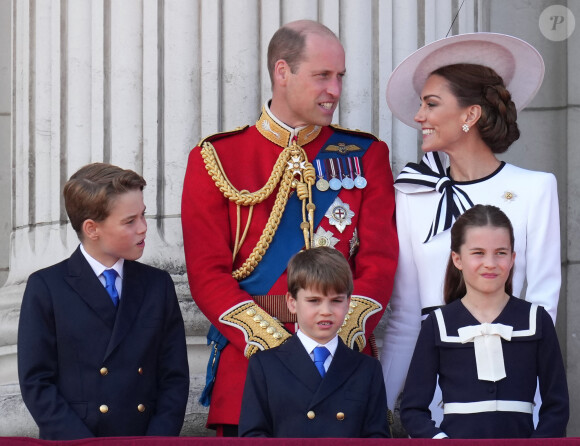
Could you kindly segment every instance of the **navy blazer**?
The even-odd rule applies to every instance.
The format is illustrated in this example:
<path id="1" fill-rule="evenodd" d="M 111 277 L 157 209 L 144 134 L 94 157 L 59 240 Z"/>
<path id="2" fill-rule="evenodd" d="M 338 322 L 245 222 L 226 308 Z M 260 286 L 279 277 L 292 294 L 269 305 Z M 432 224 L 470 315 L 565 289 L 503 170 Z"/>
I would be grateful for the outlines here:
<path id="1" fill-rule="evenodd" d="M 189 387 L 189 374 L 183 321 L 172 280 L 167 272 L 133 261 L 125 261 L 122 293 L 118 308 L 114 306 L 107 292 L 78 248 L 69 259 L 34 273 L 29 277 L 22 302 L 18 335 L 18 373 L 23 400 L 37 423 L 41 439 L 61 440 L 100 436 L 179 435 L 183 423 Z"/>
<path id="2" fill-rule="evenodd" d="M 352 437 L 389 437 L 386 396 L 382 369 L 377 359 L 350 349 L 340 340 L 334 357 L 324 378 L 321 377 L 312 360 L 298 337 L 294 335 L 285 343 L 278 347 L 256 353 L 250 360 L 244 391 L 239 426 L 239 435 L 251 437 Z"/>

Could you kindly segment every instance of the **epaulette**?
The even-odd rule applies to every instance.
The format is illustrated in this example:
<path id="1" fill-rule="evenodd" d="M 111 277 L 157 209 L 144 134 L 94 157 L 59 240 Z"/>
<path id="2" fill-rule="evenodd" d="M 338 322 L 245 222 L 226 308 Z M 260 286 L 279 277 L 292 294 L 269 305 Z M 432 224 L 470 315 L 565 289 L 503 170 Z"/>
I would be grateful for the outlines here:
<path id="1" fill-rule="evenodd" d="M 201 147 L 203 143 L 207 141 L 212 142 L 227 136 L 235 135 L 244 131 L 251 126 L 247 125 L 244 125 L 246 126 L 239 126 L 232 130 L 212 134 L 206 137 L 201 139 L 197 146 Z"/>
<path id="2" fill-rule="evenodd" d="M 381 140 L 371 133 L 362 131 L 357 129 L 350 129 L 342 127 L 336 124 L 330 124 L 330 127 L 335 130 L 341 132 L 356 135 L 363 137 L 366 137 L 372 139 L 376 141 L 380 141 Z"/>

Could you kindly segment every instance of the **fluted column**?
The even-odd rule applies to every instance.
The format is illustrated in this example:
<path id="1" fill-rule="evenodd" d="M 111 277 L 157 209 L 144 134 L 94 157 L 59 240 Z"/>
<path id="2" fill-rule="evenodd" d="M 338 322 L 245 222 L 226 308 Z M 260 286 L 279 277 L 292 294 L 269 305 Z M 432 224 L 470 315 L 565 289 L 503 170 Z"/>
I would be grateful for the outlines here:
<path id="1" fill-rule="evenodd" d="M 38 1 L 13 1 L 13 61 L 14 66 L 13 141 L 12 201 L 13 205 L 9 278 L 0 291 L 0 406 L 8 405 L 8 417 L 0 421 L 0 435 L 36 435 L 36 430 L 21 402 L 17 404 L 16 338 L 20 304 L 26 279 L 31 272 L 67 258 L 78 244 L 78 238 L 68 223 L 61 192 L 65 181 L 82 165 L 97 161 L 110 162 L 143 174 L 149 184 L 144 193 L 148 223 L 148 245 L 142 260 L 168 270 L 176 283 L 187 329 L 188 349 L 192 366 L 192 388 L 201 386 L 204 365 L 194 357 L 206 354 L 205 337 L 206 322 L 195 308 L 189 295 L 184 268 L 180 220 L 180 199 L 187 154 L 200 136 L 199 79 L 199 1 L 112 0 Z M 184 431 L 191 433 L 203 424 L 189 415 Z M 204 414 L 191 399 L 190 411 Z"/>

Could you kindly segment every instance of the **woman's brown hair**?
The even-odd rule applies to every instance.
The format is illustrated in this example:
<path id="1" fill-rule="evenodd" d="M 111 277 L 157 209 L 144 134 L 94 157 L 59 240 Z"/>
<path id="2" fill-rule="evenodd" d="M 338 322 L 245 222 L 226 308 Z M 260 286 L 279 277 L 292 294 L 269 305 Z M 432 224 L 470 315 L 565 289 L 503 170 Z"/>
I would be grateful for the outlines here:
<path id="1" fill-rule="evenodd" d="M 456 64 L 444 66 L 434 71 L 430 75 L 437 75 L 442 77 L 447 81 L 451 91 L 462 108 L 472 105 L 479 105 L 481 109 L 481 116 L 477 123 L 477 128 L 483 140 L 491 149 L 495 153 L 504 153 L 512 143 L 518 139 L 520 135 L 517 123 L 517 110 L 510 93 L 506 88 L 503 79 L 491 68 L 475 64 Z"/>

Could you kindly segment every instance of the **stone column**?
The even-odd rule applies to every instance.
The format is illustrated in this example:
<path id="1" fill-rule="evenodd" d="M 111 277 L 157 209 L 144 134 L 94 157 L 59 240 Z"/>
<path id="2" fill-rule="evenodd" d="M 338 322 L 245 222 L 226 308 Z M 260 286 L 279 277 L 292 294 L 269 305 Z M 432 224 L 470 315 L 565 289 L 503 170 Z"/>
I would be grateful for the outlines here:
<path id="1" fill-rule="evenodd" d="M 37 435 L 37 430 L 19 397 L 16 363 L 16 338 L 20 304 L 26 280 L 30 273 L 68 257 L 78 244 L 78 238 L 68 223 L 61 192 L 65 181 L 82 165 L 97 161 L 109 162 L 140 172 L 148 181 L 145 196 L 148 224 L 148 246 L 142 260 L 169 271 L 175 281 L 187 328 L 188 351 L 192 368 L 192 392 L 198 395 L 205 367 L 197 356 L 206 356 L 205 335 L 207 323 L 194 305 L 189 294 L 184 268 L 180 220 L 180 199 L 187 154 L 199 137 L 200 108 L 196 105 L 199 94 L 199 5 L 188 0 L 156 1 L 129 0 L 96 2 L 91 0 L 55 1 L 14 1 L 13 6 L 13 128 L 13 159 L 12 184 L 13 222 L 11 232 L 9 277 L 0 294 L 0 401 L 6 415 L 0 423 L 0 435 Z M 184 433 L 203 433 L 204 410 L 191 397 Z"/>

